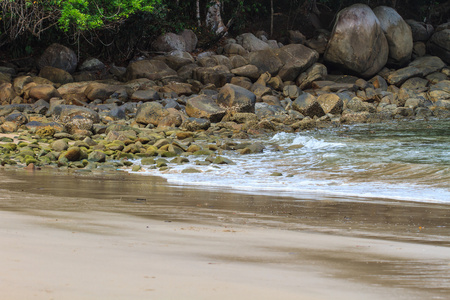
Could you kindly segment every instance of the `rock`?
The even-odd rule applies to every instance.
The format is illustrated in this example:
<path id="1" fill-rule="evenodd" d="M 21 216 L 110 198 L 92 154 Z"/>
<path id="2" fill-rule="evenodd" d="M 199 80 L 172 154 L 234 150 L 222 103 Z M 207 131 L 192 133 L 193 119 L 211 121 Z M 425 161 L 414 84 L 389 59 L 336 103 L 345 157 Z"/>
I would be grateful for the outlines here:
<path id="1" fill-rule="evenodd" d="M 193 94 L 192 85 L 187 83 L 171 82 L 169 83 L 163 87 L 162 91 L 168 93 L 168 92 L 172 92 L 176 93 L 176 95 L 180 96 L 185 95 L 183 96 L 188 96 Z"/>
<path id="2" fill-rule="evenodd" d="M 423 74 L 422 70 L 417 68 L 413 66 L 409 66 L 404 68 L 397 70 L 393 72 L 388 76 L 387 81 L 391 84 L 399 86 L 403 84 L 407 79 L 418 76 L 423 76 Z"/>
<path id="3" fill-rule="evenodd" d="M 86 87 L 84 91 L 84 96 L 85 94 L 86 98 L 92 101 L 98 99 L 102 100 L 103 101 L 107 99 L 113 94 L 120 89 L 124 89 L 124 87 L 116 85 L 112 85 L 101 83 L 99 83 L 95 82 L 88 85 Z"/>
<path id="4" fill-rule="evenodd" d="M 441 100 L 450 100 L 450 80 L 444 80 L 434 85 L 430 86 L 430 89 L 428 93 L 428 96 L 431 101 L 435 103 Z"/>
<path id="5" fill-rule="evenodd" d="M 26 115 L 20 112 L 16 113 L 13 113 L 9 115 L 5 118 L 5 121 L 9 122 L 13 122 L 20 126 L 24 124 L 28 123 L 28 119 Z"/>
<path id="6" fill-rule="evenodd" d="M 434 31 L 434 29 L 432 25 L 423 23 L 424 22 L 420 22 L 410 19 L 406 20 L 406 22 L 409 26 L 410 26 L 414 42 L 419 41 L 425 42 L 429 40 L 429 39 L 432 35 Z"/>
<path id="7" fill-rule="evenodd" d="M 43 53 L 37 62 L 39 68 L 41 69 L 45 67 L 45 66 L 49 66 L 61 69 L 69 73 L 73 73 L 76 69 L 78 62 L 76 53 L 72 50 L 62 45 L 56 43 L 49 46 Z"/>
<path id="8" fill-rule="evenodd" d="M 288 36 L 290 45 L 291 44 L 304 44 L 306 40 L 306 38 L 300 31 L 296 30 L 288 30 Z"/>
<path id="9" fill-rule="evenodd" d="M 283 96 L 291 99 L 295 99 L 301 95 L 303 93 L 300 88 L 295 85 L 288 85 L 283 87 Z"/>
<path id="10" fill-rule="evenodd" d="M 236 164 L 233 161 L 227 158 L 221 156 L 217 156 L 214 160 L 213 163 L 216 164 Z"/>
<path id="11" fill-rule="evenodd" d="M 179 69 L 178 69 L 177 73 L 180 78 L 187 81 L 188 80 L 193 78 L 194 69 L 195 70 L 199 68 L 200 67 L 196 64 L 192 63 L 184 66 Z"/>
<path id="12" fill-rule="evenodd" d="M 49 66 L 44 66 L 40 71 L 39 76 L 47 79 L 53 82 L 54 83 L 64 84 L 69 83 L 74 81 L 73 77 L 67 72 L 61 69 L 56 68 Z"/>
<path id="13" fill-rule="evenodd" d="M 11 83 L 4 83 L 0 85 L 0 104 L 3 105 L 11 104 L 13 100 L 13 99 L 17 97 L 17 95 L 13 88 Z"/>
<path id="14" fill-rule="evenodd" d="M 154 58 L 165 62 L 170 68 L 176 71 L 180 69 L 182 67 L 189 64 L 194 63 L 194 58 L 187 52 L 178 50 L 174 50 L 169 53 L 165 56 L 159 56 Z"/>
<path id="15" fill-rule="evenodd" d="M 136 91 L 131 95 L 130 99 L 133 101 L 137 102 L 141 101 L 143 102 L 160 100 L 160 96 L 159 96 L 158 92 L 153 89 L 147 89 L 143 90 L 140 90 Z"/>
<path id="16" fill-rule="evenodd" d="M 214 67 L 208 67 L 198 68 L 193 71 L 193 78 L 200 81 L 204 84 L 213 84 L 217 87 L 221 87 L 231 80 L 231 78 L 233 75 L 226 66 L 219 65 Z"/>
<path id="17" fill-rule="evenodd" d="M 377 18 L 371 9 L 367 5 L 361 4 L 355 4 L 339 12 L 331 37 L 324 55 L 324 59 L 328 62 L 355 73 L 359 76 L 365 78 L 373 76 L 384 67 L 387 61 L 389 49 L 386 38 Z"/>
<path id="18" fill-rule="evenodd" d="M 160 103 L 156 102 L 146 102 L 139 106 L 137 111 L 136 114 L 136 122 L 147 125 L 147 124 L 151 124 L 155 126 L 157 126 L 162 119 L 168 115 L 169 115 L 169 113 Z"/>
<path id="19" fill-rule="evenodd" d="M 332 114 L 341 114 L 343 110 L 343 106 L 344 104 L 342 100 L 337 96 L 339 95 L 326 93 L 327 94 L 321 94 L 317 99 L 317 101 L 321 106 L 325 114 L 331 113 Z"/>
<path id="20" fill-rule="evenodd" d="M 360 98 L 356 97 L 353 97 L 351 100 L 346 103 L 345 108 L 353 112 L 359 113 L 362 112 L 372 112 L 372 113 L 376 112 L 376 110 L 374 106 L 369 103 L 365 102 L 363 102 Z M 353 123 L 353 122 L 354 121 L 350 122 Z"/>
<path id="21" fill-rule="evenodd" d="M 249 78 L 245 77 L 235 77 L 231 78 L 231 84 L 237 85 L 244 88 L 249 90 L 252 89 L 253 83 L 252 85 L 252 81 Z"/>
<path id="22" fill-rule="evenodd" d="M 224 53 L 228 55 L 237 55 L 242 56 L 248 53 L 248 52 L 244 47 L 239 44 L 235 43 L 231 43 L 224 46 Z"/>
<path id="23" fill-rule="evenodd" d="M 321 117 L 326 114 L 325 113 L 319 102 L 317 102 L 316 98 L 312 95 L 308 93 L 304 93 L 298 97 L 292 104 L 292 107 L 299 112 L 305 116 L 308 116 L 312 118 L 315 116 L 320 117 Z"/>
<path id="24" fill-rule="evenodd" d="M 431 38 L 427 43 L 427 47 L 430 53 L 439 57 L 445 62 L 450 65 L 450 29 L 446 29 L 444 30 L 438 31 L 433 34 Z"/>
<path id="25" fill-rule="evenodd" d="M 16 132 L 18 130 L 18 126 L 17 123 L 13 122 L 5 121 L 7 122 L 2 122 L 4 123 L 0 125 L 0 132 L 4 132 L 7 133 L 12 132 Z"/>
<path id="26" fill-rule="evenodd" d="M 245 33 L 236 37 L 237 43 L 241 45 L 246 50 L 250 52 L 268 49 L 270 49 L 270 46 L 265 42 L 259 39 L 254 35 L 251 33 Z"/>
<path id="27" fill-rule="evenodd" d="M 249 64 L 249 63 L 243 56 L 239 55 L 234 55 L 230 57 L 230 61 L 233 69 L 241 67 Z"/>
<path id="28" fill-rule="evenodd" d="M 72 105 L 56 105 L 53 109 L 53 119 L 60 122 L 67 123 L 71 121 L 75 117 L 80 116 L 88 119 L 92 121 L 92 123 L 98 123 L 100 120 L 98 113 L 88 108 Z"/>
<path id="29" fill-rule="evenodd" d="M 58 140 L 57 140 L 51 144 L 51 148 L 55 151 L 60 152 L 67 150 L 69 147 L 66 141 L 62 139 Z"/>
<path id="30" fill-rule="evenodd" d="M 425 89 L 428 85 L 429 81 L 426 79 L 418 77 L 412 77 L 405 81 L 401 86 L 401 88 L 404 88 L 412 90 L 421 90 Z"/>
<path id="31" fill-rule="evenodd" d="M 283 115 L 287 112 L 286 111 L 282 106 L 278 105 L 270 105 L 266 103 L 256 103 L 255 108 L 255 112 L 258 118 L 260 119 L 277 116 L 278 115 Z"/>
<path id="32" fill-rule="evenodd" d="M 184 38 L 180 35 L 174 34 L 176 33 L 169 33 L 171 32 L 160 35 L 152 44 L 152 48 L 157 51 L 165 52 L 169 52 L 175 50 L 186 51 L 186 42 Z"/>
<path id="33" fill-rule="evenodd" d="M 414 42 L 413 49 L 412 58 L 414 59 L 418 57 L 421 57 L 426 55 L 426 44 L 422 42 Z"/>
<path id="34" fill-rule="evenodd" d="M 204 95 L 201 95 L 188 99 L 186 103 L 186 113 L 189 117 L 198 118 L 205 118 L 212 122 L 218 122 L 222 119 L 226 112 L 226 110 L 218 105 L 213 99 L 208 96 Z"/>
<path id="35" fill-rule="evenodd" d="M 82 152 L 81 154 L 81 150 L 79 147 L 73 146 L 74 147 L 69 147 L 65 153 L 63 153 L 63 157 L 64 157 L 70 161 L 76 161 L 80 159 Z"/>
<path id="36" fill-rule="evenodd" d="M 267 72 L 273 75 L 278 74 L 279 70 L 284 66 L 284 62 L 278 57 L 278 53 L 274 49 L 264 50 L 260 51 L 252 52 L 248 54 L 244 57 L 249 63 L 256 66 L 259 70 L 261 74 Z"/>
<path id="37" fill-rule="evenodd" d="M 378 6 L 373 11 L 379 20 L 382 29 L 385 34 L 388 43 L 389 49 L 388 63 L 395 66 L 403 66 L 410 61 L 413 48 L 413 39 L 411 29 L 410 27 L 397 12 L 393 8 L 385 6 Z"/>
<path id="38" fill-rule="evenodd" d="M 226 84 L 220 90 L 216 101 L 218 105 L 228 111 L 239 112 L 249 112 L 254 113 L 255 111 L 256 95 L 250 91 L 246 89 L 236 85 L 230 84 Z"/>
<path id="39" fill-rule="evenodd" d="M 206 130 L 211 126 L 211 122 L 207 119 L 199 118 L 195 118 L 191 117 L 186 119 L 185 119 L 180 127 L 186 130 L 191 131 Z"/>
<path id="40" fill-rule="evenodd" d="M 409 64 L 409 66 L 414 67 L 420 70 L 422 75 L 420 76 L 426 76 L 434 72 L 437 72 L 442 70 L 445 66 L 445 64 L 439 57 L 435 56 L 424 56 L 426 57 L 421 57 L 417 58 Z"/>
<path id="41" fill-rule="evenodd" d="M 192 30 L 188 29 L 184 29 L 179 35 L 180 36 L 184 39 L 185 45 L 185 51 L 189 52 L 193 52 L 196 48 L 197 47 L 198 39 L 196 35 Z"/>
<path id="42" fill-rule="evenodd" d="M 79 66 L 79 70 L 82 71 L 97 71 L 102 70 L 106 68 L 105 64 L 96 58 L 88 58 Z"/>
<path id="43" fill-rule="evenodd" d="M 299 75 L 299 76 L 296 80 L 297 85 L 303 90 L 306 89 L 311 88 L 311 86 L 312 82 L 322 80 L 326 77 L 328 73 L 325 65 L 319 63 L 315 63 L 315 64 Z"/>
<path id="44" fill-rule="evenodd" d="M 86 132 L 88 132 L 92 131 L 93 125 L 93 120 L 90 118 L 80 115 L 74 115 L 70 120 L 65 123 L 65 127 L 68 133 L 71 134 L 79 134 L 86 135 Z"/>
<path id="45" fill-rule="evenodd" d="M 231 72 L 232 73 L 237 76 L 241 76 L 249 78 L 252 80 L 257 80 L 260 76 L 261 74 L 259 70 L 255 65 L 250 65 L 250 64 L 238 68 L 232 69 Z"/>
<path id="46" fill-rule="evenodd" d="M 349 113 L 346 113 L 341 115 L 340 122 L 343 124 L 365 123 L 367 123 L 369 119 L 370 115 L 368 112 L 353 112 Z"/>
<path id="47" fill-rule="evenodd" d="M 124 75 L 125 79 L 129 81 L 134 79 L 141 78 L 147 78 L 151 80 L 159 80 L 165 77 L 169 76 L 173 76 L 177 75 L 177 72 L 168 66 L 163 61 L 157 60 L 141 60 L 139 61 L 131 62 L 128 66 L 126 71 Z"/>
<path id="48" fill-rule="evenodd" d="M 313 65 L 319 58 L 319 54 L 315 51 L 307 47 L 300 44 L 292 44 L 283 47 L 276 51 L 278 57 L 284 64 L 282 68 L 280 69 L 278 74 L 283 81 L 295 81 L 298 76 L 303 72 Z"/>
<path id="49" fill-rule="evenodd" d="M 97 162 L 105 162 L 106 160 L 106 154 L 104 152 L 96 150 L 96 151 L 91 152 L 88 156 L 88 160 L 90 161 Z"/>
<path id="50" fill-rule="evenodd" d="M 58 91 L 57 91 L 53 85 L 45 84 L 41 84 L 43 85 L 38 85 L 31 87 L 29 91 L 29 95 L 30 97 L 38 100 L 41 99 L 48 101 L 52 98 L 55 97 L 61 97 L 61 96 Z"/>

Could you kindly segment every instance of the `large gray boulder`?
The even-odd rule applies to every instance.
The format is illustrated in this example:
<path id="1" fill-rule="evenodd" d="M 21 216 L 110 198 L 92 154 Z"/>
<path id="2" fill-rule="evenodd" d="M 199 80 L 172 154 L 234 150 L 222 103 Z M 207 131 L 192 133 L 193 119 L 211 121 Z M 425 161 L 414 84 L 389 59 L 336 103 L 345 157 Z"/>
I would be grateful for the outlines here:
<path id="1" fill-rule="evenodd" d="M 355 4 L 339 12 L 331 37 L 324 55 L 326 61 L 365 78 L 373 76 L 384 67 L 387 61 L 389 50 L 387 41 L 382 29 L 379 21 L 369 6 L 362 4 Z"/>
<path id="2" fill-rule="evenodd" d="M 413 39 L 411 29 L 407 23 L 403 19 L 393 8 L 385 6 L 378 6 L 373 11 L 379 20 L 382 29 L 385 34 L 389 47 L 389 52 L 388 63 L 395 66 L 403 66 L 410 61 L 413 48 Z"/>
<path id="3" fill-rule="evenodd" d="M 437 31 L 433 34 L 431 38 L 427 44 L 427 47 L 430 53 L 439 57 L 448 64 L 450 64 L 450 29 L 442 29 L 444 30 Z"/>
<path id="4" fill-rule="evenodd" d="M 235 85 L 231 84 L 227 84 L 221 88 L 219 92 L 218 97 L 216 101 L 219 106 L 226 109 L 227 111 L 240 112 L 249 112 L 254 113 L 255 111 L 256 95 L 250 91 L 242 87 Z"/>
<path id="5" fill-rule="evenodd" d="M 152 48 L 156 50 L 157 51 L 165 52 L 169 52 L 175 50 L 186 51 L 186 43 L 183 37 L 174 33 L 169 32 L 161 35 L 152 43 Z"/>
<path id="6" fill-rule="evenodd" d="M 127 81 L 140 78 L 147 78 L 151 80 L 159 80 L 165 77 L 169 76 L 173 76 L 177 75 L 177 72 L 169 67 L 167 64 L 160 60 L 141 60 L 139 61 L 131 62 L 128 66 L 124 76 Z"/>
<path id="7" fill-rule="evenodd" d="M 189 52 L 193 52 L 196 49 L 198 41 L 198 37 L 196 35 L 192 30 L 188 29 L 184 29 L 179 35 L 180 36 L 184 39 L 185 43 L 185 51 Z"/>
<path id="8" fill-rule="evenodd" d="M 316 51 L 309 48 L 301 44 L 291 44 L 286 46 L 285 46 L 276 51 L 279 57 L 284 64 L 280 70 L 278 74 L 283 81 L 294 81 L 302 72 L 306 70 L 315 63 L 319 59 L 319 55 Z"/>
<path id="9" fill-rule="evenodd" d="M 78 63 L 78 59 L 76 53 L 72 50 L 60 44 L 54 43 L 47 48 L 40 57 L 37 62 L 39 69 L 41 69 L 46 66 L 50 66 L 52 67 L 61 69 L 69 73 L 73 73 L 76 69 Z"/>

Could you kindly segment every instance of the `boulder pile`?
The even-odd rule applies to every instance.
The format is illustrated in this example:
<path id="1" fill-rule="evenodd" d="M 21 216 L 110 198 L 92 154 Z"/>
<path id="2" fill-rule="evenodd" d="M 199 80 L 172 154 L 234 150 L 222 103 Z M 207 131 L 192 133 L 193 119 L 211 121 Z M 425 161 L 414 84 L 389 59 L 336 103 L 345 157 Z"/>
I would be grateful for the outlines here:
<path id="1" fill-rule="evenodd" d="M 96 167 L 101 163 L 112 168 L 130 164 L 129 159 L 143 157 L 158 167 L 164 167 L 168 157 L 174 157 L 181 162 L 188 158 L 182 155 L 205 155 L 212 164 L 221 151 L 233 149 L 243 154 L 262 151 L 261 147 L 248 141 L 237 143 L 227 139 L 246 139 L 251 136 L 283 131 L 291 132 L 344 124 L 410 119 L 448 118 L 450 114 L 449 24 L 442 25 L 434 30 L 424 24 L 402 19 L 392 8 L 380 7 L 373 10 L 361 3 L 340 11 L 332 33 L 321 31 L 319 36 L 307 40 L 300 33 L 290 32 L 290 41 L 296 42 L 285 46 L 274 40 L 268 40 L 265 34 L 246 33 L 234 39 L 230 38 L 215 52 L 192 53 L 198 41 L 193 31 L 184 31 L 177 35 L 169 33 L 153 42 L 156 50 L 165 52 L 160 55 L 130 62 L 127 67 L 108 66 L 95 58 L 79 63 L 72 49 L 56 44 L 51 45 L 36 62 L 37 72 L 24 71 L 13 62 L 3 63 L 0 67 L 0 140 L 0 161 L 2 165 L 18 164 L 51 165 L 86 169 Z M 8 133 L 12 133 L 20 140 L 14 140 Z"/>

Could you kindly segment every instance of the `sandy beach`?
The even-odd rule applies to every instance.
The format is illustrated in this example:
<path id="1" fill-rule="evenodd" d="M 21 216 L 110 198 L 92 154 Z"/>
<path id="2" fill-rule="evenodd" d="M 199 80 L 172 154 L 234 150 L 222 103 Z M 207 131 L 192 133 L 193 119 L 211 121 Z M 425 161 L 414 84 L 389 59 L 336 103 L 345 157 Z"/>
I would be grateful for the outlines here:
<path id="1" fill-rule="evenodd" d="M 171 186 L 160 178 L 119 173 L 72 173 L 49 171 L 0 170 L 0 220 L 0 293 L 3 299 L 307 299 L 447 299 L 450 292 L 450 254 L 449 205 L 405 202 L 365 198 L 343 199 L 313 195 L 299 195 L 297 199 L 268 196 L 262 196 Z"/>

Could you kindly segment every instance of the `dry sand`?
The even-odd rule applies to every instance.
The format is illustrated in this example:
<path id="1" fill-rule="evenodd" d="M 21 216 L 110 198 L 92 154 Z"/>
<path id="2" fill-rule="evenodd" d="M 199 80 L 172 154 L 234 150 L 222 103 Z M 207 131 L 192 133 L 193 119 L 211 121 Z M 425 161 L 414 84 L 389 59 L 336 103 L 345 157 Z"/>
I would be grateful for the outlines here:
<path id="1" fill-rule="evenodd" d="M 213 299 L 447 299 L 450 292 L 449 207 L 445 205 L 409 203 L 363 199 L 348 201 L 329 199 L 311 200 L 311 195 L 298 199 L 246 195 L 172 187 L 159 178 L 120 174 L 68 175 L 51 172 L 0 171 L 0 299 Z"/>

